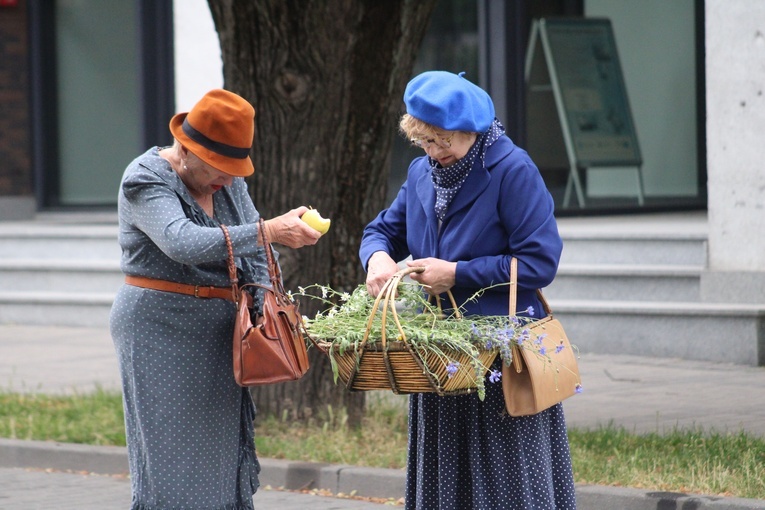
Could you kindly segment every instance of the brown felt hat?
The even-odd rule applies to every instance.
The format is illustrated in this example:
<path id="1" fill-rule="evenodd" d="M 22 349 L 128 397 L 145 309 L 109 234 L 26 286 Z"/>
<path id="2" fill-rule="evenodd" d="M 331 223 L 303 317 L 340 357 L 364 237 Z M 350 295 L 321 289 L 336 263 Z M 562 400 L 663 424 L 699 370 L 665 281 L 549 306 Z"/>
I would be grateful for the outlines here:
<path id="1" fill-rule="evenodd" d="M 200 101 L 187 113 L 178 113 L 170 120 L 169 127 L 174 137 L 191 152 L 214 168 L 230 175 L 243 177 L 251 175 L 255 169 L 249 156 L 253 143 L 255 110 L 245 99 L 234 93 L 220 89 L 214 89 L 204 95 Z"/>

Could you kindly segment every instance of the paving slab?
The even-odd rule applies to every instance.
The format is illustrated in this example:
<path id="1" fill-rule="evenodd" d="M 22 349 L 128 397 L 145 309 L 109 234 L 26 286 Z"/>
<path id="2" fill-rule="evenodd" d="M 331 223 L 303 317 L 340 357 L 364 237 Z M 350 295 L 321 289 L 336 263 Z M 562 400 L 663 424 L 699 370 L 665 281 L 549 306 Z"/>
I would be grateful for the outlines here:
<path id="1" fill-rule="evenodd" d="M 120 390 L 120 381 L 117 358 L 108 329 L 101 328 L 33 326 L 0 324 L 0 387 L 7 390 L 53 394 L 68 394 L 92 391 L 99 387 L 108 390 Z"/>
<path id="2" fill-rule="evenodd" d="M 131 499 L 130 480 L 124 476 L 109 476 L 35 469 L 0 468 L 0 510 L 125 510 L 130 507 Z M 254 507 L 260 509 L 299 510 L 354 510 L 381 509 L 384 505 L 355 499 L 345 499 L 285 491 L 261 489 L 253 497 Z"/>
<path id="3" fill-rule="evenodd" d="M 757 367 L 687 360 L 617 355 L 583 354 L 579 360 L 584 392 L 571 398 L 564 403 L 567 422 L 570 427 L 595 428 L 612 424 L 636 433 L 667 432 L 680 428 L 699 428 L 706 431 L 731 432 L 745 431 L 752 434 L 765 437 L 765 367 Z"/>

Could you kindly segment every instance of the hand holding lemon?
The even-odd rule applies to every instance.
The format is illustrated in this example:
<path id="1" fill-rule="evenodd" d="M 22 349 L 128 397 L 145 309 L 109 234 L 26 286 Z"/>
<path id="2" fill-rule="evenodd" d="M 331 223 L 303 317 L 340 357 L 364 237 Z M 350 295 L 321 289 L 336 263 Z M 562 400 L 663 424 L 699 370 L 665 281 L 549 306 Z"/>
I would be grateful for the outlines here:
<path id="1" fill-rule="evenodd" d="M 318 231 L 323 235 L 329 230 L 330 226 L 331 220 L 326 218 L 323 218 L 317 210 L 311 208 L 301 216 L 301 220 L 303 221 L 311 227 Z"/>

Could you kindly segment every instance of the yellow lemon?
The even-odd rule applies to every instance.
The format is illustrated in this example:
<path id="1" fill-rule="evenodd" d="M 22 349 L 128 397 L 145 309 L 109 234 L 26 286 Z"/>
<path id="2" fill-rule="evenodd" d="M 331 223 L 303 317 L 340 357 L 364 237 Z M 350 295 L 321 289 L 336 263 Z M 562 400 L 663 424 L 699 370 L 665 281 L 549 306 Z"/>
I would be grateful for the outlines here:
<path id="1" fill-rule="evenodd" d="M 331 221 L 330 219 L 323 218 L 317 210 L 313 209 L 309 209 L 309 210 L 301 216 L 301 219 L 311 227 L 318 231 L 323 235 L 328 231 L 330 227 Z"/>

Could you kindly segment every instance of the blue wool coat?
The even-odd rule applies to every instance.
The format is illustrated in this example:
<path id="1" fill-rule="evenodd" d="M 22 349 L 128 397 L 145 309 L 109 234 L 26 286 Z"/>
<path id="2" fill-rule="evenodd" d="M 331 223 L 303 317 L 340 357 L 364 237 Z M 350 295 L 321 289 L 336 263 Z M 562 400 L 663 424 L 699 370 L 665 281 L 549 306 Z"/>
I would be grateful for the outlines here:
<path id="1" fill-rule="evenodd" d="M 554 204 L 536 166 L 526 152 L 503 135 L 487 149 L 484 160 L 478 156 L 466 180 L 449 206 L 440 230 L 434 207 L 436 197 L 431 175 L 432 171 L 426 156 L 415 159 L 410 165 L 407 178 L 390 207 L 379 214 L 365 229 L 360 249 L 360 256 L 365 268 L 371 255 L 377 251 L 385 251 L 397 262 L 411 255 L 414 259 L 433 257 L 457 263 L 455 286 L 451 289 L 459 306 L 465 304 L 467 314 L 500 315 L 508 313 L 508 286 L 500 286 L 490 290 L 475 302 L 464 303 L 476 290 L 508 281 L 511 256 L 518 258 L 518 311 L 533 305 L 537 318 L 544 315 L 534 290 L 547 286 L 555 276 L 562 249 L 562 245 L 554 216 Z"/>

